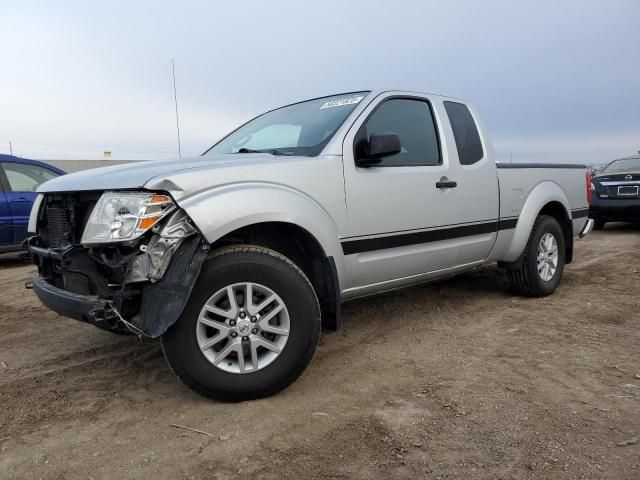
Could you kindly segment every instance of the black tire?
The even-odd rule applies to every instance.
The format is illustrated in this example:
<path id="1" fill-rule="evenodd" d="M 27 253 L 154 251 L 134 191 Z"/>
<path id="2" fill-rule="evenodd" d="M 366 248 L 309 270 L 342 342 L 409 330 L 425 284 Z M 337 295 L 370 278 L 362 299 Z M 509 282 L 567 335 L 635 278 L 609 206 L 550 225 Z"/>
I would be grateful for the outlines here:
<path id="1" fill-rule="evenodd" d="M 531 297 L 543 297 L 552 294 L 560 283 L 565 263 L 566 244 L 563 232 L 557 220 L 550 216 L 540 215 L 535 221 L 527 244 L 523 253 L 522 264 L 519 270 L 508 270 L 507 274 L 511 288 L 516 294 Z M 558 251 L 558 260 L 556 270 L 552 277 L 547 281 L 543 280 L 538 270 L 537 260 L 538 248 L 541 239 L 547 233 L 551 233 L 556 239 Z"/>
<path id="2" fill-rule="evenodd" d="M 196 392 L 208 398 L 226 401 L 240 401 L 269 396 L 285 388 L 297 379 L 309 363 L 318 344 L 321 324 L 319 303 L 311 283 L 299 267 L 284 256 L 272 250 L 256 246 L 234 246 L 215 251 L 203 267 L 184 312 L 178 320 L 162 337 L 162 347 L 170 367 L 183 383 Z M 254 282 L 268 287 L 282 299 L 289 313 L 289 335 L 282 351 L 272 363 L 259 370 L 249 373 L 233 373 L 224 371 L 210 363 L 201 351 L 196 338 L 196 327 L 201 309 L 213 294 L 228 285 L 243 282 Z"/>
<path id="3" fill-rule="evenodd" d="M 605 225 L 606 225 L 606 221 L 602 219 L 596 218 L 594 220 L 594 230 L 603 230 Z"/>

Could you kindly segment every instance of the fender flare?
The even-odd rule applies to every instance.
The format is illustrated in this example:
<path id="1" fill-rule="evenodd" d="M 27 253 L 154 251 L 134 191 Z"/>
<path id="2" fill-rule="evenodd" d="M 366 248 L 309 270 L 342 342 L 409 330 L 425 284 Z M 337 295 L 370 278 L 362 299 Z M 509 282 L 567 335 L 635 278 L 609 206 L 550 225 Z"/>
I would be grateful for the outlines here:
<path id="1" fill-rule="evenodd" d="M 513 262 L 519 259 L 523 252 L 529 239 L 534 222 L 542 209 L 548 204 L 552 202 L 559 202 L 563 207 L 568 219 L 572 219 L 570 204 L 566 195 L 561 187 L 556 183 L 552 181 L 543 181 L 534 187 L 529 194 L 521 210 L 515 230 L 508 249 L 501 262 Z"/>
<path id="2" fill-rule="evenodd" d="M 219 186 L 178 200 L 178 205 L 186 212 L 207 241 L 211 244 L 225 235 L 243 227 L 266 222 L 280 222 L 293 224 L 307 231 L 318 242 L 326 257 L 333 257 L 340 285 L 344 285 L 344 259 L 337 226 L 329 214 L 314 199 L 300 191 L 284 185 L 264 182 L 243 182 Z"/>

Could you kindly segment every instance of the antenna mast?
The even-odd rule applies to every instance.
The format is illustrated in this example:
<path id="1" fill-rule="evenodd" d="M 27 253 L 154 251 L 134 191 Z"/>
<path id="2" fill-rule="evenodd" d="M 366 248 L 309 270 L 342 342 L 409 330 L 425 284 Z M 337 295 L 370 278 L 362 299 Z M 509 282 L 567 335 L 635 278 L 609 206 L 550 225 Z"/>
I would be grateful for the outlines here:
<path id="1" fill-rule="evenodd" d="M 174 95 L 175 108 L 176 124 L 177 132 L 178 148 L 179 158 L 181 158 L 181 145 L 180 134 L 179 123 L 178 110 L 177 93 L 176 86 L 175 69 L 175 65 L 173 57 L 171 60 L 172 68 L 173 81 Z"/>

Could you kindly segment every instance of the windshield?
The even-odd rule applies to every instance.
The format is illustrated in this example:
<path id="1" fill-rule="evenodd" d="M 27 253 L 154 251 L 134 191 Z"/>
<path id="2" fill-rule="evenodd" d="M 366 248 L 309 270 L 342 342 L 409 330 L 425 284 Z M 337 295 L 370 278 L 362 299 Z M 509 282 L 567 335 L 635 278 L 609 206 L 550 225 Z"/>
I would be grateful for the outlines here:
<path id="1" fill-rule="evenodd" d="M 296 155 L 317 156 L 349 115 L 369 92 L 356 92 L 310 100 L 283 107 L 266 113 L 255 118 L 237 129 L 208 150 L 204 155 L 235 154 L 262 152 L 278 155 Z"/>
<path id="2" fill-rule="evenodd" d="M 632 158 L 630 159 L 626 159 L 616 160 L 611 163 L 600 172 L 601 176 L 603 174 L 634 173 L 640 172 L 640 158 Z"/>

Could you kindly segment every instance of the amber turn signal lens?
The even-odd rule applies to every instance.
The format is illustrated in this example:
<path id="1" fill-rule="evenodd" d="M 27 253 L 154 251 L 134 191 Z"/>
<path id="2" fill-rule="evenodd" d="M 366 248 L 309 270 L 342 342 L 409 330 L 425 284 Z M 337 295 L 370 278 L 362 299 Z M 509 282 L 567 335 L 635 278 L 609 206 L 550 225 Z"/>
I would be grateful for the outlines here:
<path id="1" fill-rule="evenodd" d="M 142 218 L 139 225 L 138 229 L 141 230 L 146 230 L 152 227 L 160 218 L 162 217 L 158 216 L 156 217 L 152 217 Z"/>
<path id="2" fill-rule="evenodd" d="M 150 205 L 154 205 L 166 203 L 171 202 L 171 198 L 166 195 L 157 194 L 153 194 L 149 200 L 148 203 Z"/>

